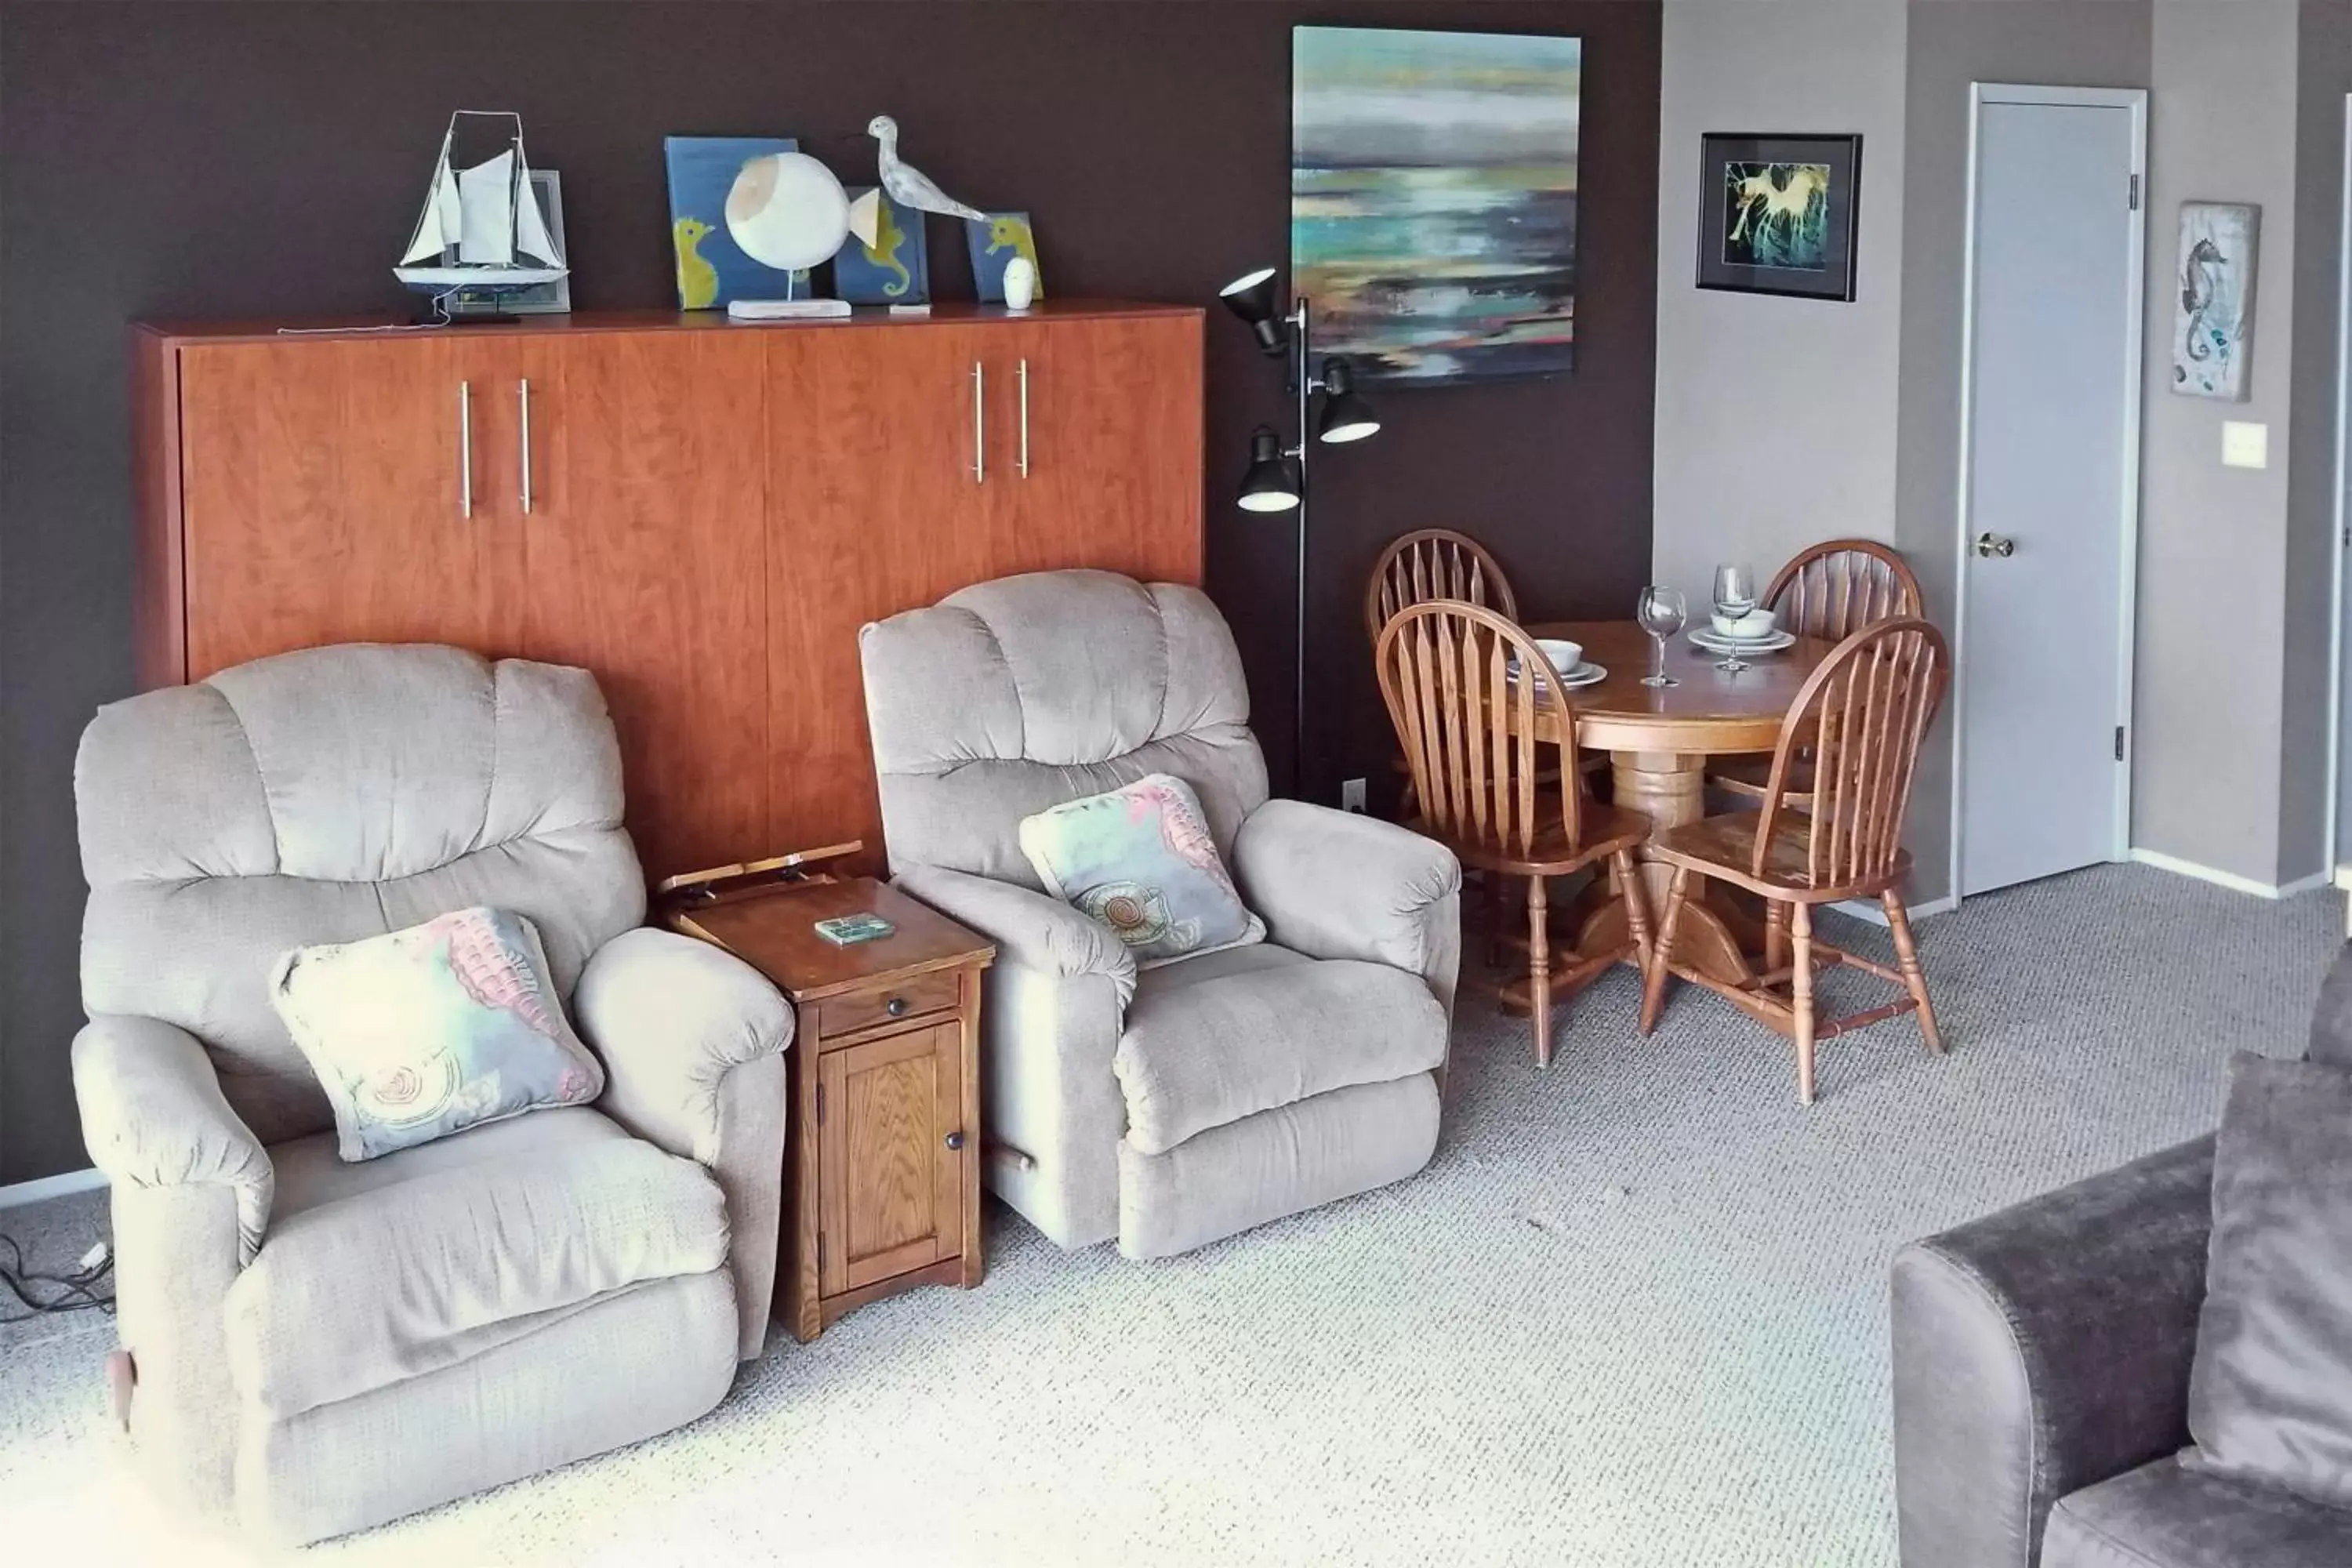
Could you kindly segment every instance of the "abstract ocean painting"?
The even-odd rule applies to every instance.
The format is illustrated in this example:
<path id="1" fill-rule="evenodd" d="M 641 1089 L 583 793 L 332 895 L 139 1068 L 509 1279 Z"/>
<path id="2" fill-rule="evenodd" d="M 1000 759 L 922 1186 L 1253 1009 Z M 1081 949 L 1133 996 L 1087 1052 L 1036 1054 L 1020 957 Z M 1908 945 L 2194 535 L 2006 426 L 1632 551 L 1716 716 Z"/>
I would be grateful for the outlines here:
<path id="1" fill-rule="evenodd" d="M 2177 270 L 2178 297 L 2173 343 L 2173 389 L 2179 394 L 2231 401 L 2247 398 L 2260 207 L 2249 205 L 2190 202 L 2182 204 Z"/>
<path id="2" fill-rule="evenodd" d="M 1312 301 L 1318 352 L 1348 355 L 1361 380 L 1426 384 L 1555 375 L 1573 369 L 1581 44 L 1578 37 L 1306 26 L 1294 29 L 1292 266 L 1295 290 Z"/>

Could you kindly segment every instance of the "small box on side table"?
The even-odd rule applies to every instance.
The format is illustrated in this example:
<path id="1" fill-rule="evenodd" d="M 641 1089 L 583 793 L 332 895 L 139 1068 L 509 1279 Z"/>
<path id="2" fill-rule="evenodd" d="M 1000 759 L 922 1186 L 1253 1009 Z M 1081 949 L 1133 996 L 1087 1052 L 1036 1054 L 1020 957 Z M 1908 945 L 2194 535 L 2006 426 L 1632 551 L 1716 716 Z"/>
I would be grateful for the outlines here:
<path id="1" fill-rule="evenodd" d="M 917 1284 L 979 1285 L 985 1268 L 979 1214 L 982 1132 L 977 1053 L 982 973 L 995 956 L 991 943 L 927 907 L 871 879 L 789 884 L 677 905 L 666 912 L 673 927 L 725 947 L 766 974 L 796 1006 L 799 1027 L 790 1055 L 785 1203 L 774 1314 L 803 1343 L 851 1309 Z M 871 912 L 896 926 L 890 936 L 838 947 L 816 933 L 815 921 Z"/>

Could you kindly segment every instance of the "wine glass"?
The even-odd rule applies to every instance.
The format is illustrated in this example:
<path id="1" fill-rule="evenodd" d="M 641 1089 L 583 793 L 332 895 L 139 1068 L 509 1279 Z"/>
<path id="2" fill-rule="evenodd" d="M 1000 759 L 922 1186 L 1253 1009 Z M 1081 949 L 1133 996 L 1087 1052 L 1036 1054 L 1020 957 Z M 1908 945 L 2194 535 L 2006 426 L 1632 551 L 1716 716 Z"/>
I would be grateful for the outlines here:
<path id="1" fill-rule="evenodd" d="M 1676 686 L 1680 681 L 1664 674 L 1665 642 L 1682 629 L 1687 616 L 1685 597 L 1678 590 L 1654 584 L 1643 589 L 1636 609 L 1636 620 L 1655 644 L 1653 673 L 1641 679 L 1643 685 L 1657 688 Z"/>
<path id="2" fill-rule="evenodd" d="M 1717 568 L 1714 580 L 1713 601 L 1716 615 L 1737 621 L 1756 608 L 1757 596 L 1752 572 L 1745 563 L 1724 563 Z M 1726 649 L 1725 657 L 1714 666 L 1719 671 L 1737 673 L 1751 668 L 1738 657 L 1737 647 Z"/>

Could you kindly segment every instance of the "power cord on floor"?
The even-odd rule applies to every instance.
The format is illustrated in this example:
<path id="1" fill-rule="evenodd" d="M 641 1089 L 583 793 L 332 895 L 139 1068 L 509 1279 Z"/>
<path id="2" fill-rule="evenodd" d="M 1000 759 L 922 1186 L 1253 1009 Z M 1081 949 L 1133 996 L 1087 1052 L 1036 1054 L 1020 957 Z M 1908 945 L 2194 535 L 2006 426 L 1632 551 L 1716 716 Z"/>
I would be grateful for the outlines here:
<path id="1" fill-rule="evenodd" d="M 0 1284 L 26 1310 L 0 1314 L 0 1323 L 21 1321 L 35 1316 L 95 1310 L 111 1313 L 115 1303 L 110 1289 L 101 1294 L 100 1287 L 109 1280 L 113 1266 L 113 1254 L 103 1241 L 85 1254 L 73 1273 L 63 1275 L 38 1274 L 26 1268 L 22 1251 L 13 1237 L 0 1233 Z"/>

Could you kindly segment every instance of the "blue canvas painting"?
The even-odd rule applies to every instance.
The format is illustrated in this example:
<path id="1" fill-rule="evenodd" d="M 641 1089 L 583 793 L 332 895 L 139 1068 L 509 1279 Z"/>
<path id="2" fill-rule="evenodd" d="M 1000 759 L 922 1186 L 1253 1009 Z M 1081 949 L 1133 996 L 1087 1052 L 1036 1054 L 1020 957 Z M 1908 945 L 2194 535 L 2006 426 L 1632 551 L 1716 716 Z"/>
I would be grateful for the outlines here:
<path id="1" fill-rule="evenodd" d="M 1427 384 L 1559 374 L 1573 368 L 1581 46 L 1578 37 L 1301 26 L 1294 31 L 1292 263 L 1295 289 L 1314 302 L 1317 349 L 1348 356 L 1360 380 Z"/>
<path id="2" fill-rule="evenodd" d="M 877 244 L 870 247 L 854 234 L 846 239 L 834 259 L 835 296 L 854 304 L 917 304 L 929 301 L 924 214 L 900 207 L 884 195 L 878 205 Z M 866 194 L 866 187 L 848 191 L 853 202 Z"/>
<path id="3" fill-rule="evenodd" d="M 991 213 L 986 224 L 966 219 L 964 224 L 977 296 L 982 303 L 1003 303 L 1004 300 L 1003 278 L 1005 268 L 1017 257 L 1026 258 L 1036 270 L 1035 297 L 1042 300 L 1047 295 L 1030 216 L 1026 212 Z"/>
<path id="4" fill-rule="evenodd" d="M 798 151 L 795 139 L 769 137 L 667 137 L 664 142 L 680 308 L 687 310 L 722 308 L 734 300 L 786 298 L 792 277 L 799 279 L 798 296 L 809 297 L 805 272 L 790 276 L 751 259 L 735 245 L 727 229 L 723 209 L 735 179 L 746 162 L 761 155 Z"/>

